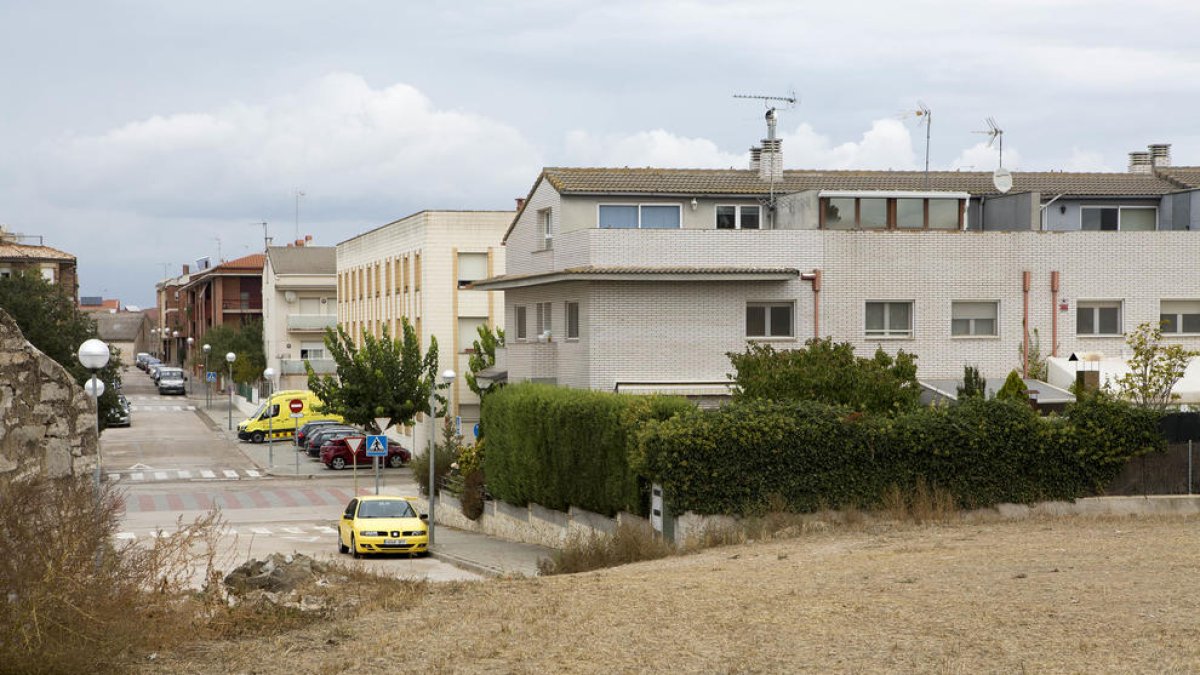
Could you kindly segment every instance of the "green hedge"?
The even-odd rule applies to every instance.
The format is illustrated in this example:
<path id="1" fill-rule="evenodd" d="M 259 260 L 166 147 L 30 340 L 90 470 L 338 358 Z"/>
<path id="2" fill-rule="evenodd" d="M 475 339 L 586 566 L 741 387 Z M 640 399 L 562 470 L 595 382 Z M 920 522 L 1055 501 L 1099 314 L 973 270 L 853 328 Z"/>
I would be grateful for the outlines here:
<path id="1" fill-rule="evenodd" d="M 519 506 L 532 502 L 561 511 L 573 506 L 608 515 L 624 510 L 643 515 L 647 509 L 643 483 L 630 463 L 630 452 L 635 446 L 635 433 L 647 419 L 665 419 L 692 406 L 682 398 L 629 396 L 521 382 L 485 396 L 481 416 L 487 431 L 487 447 L 483 465 L 488 491 L 497 498 Z"/>
<path id="2" fill-rule="evenodd" d="M 888 485 L 912 491 L 920 480 L 949 491 L 963 507 L 981 507 L 1003 502 L 1028 503 L 1048 499 L 1072 499 L 1090 494 L 1113 477 L 1132 456 L 1164 447 L 1154 413 L 1097 395 L 1075 404 L 1063 418 L 1038 416 L 1021 402 L 977 400 L 946 408 L 923 409 L 893 417 L 870 417 L 818 403 L 740 402 L 715 411 L 688 410 L 669 420 L 648 424 L 639 435 L 641 466 L 647 477 L 661 483 L 673 510 L 710 514 L 740 514 L 760 508 L 773 496 L 782 497 L 793 510 L 876 506 Z"/>

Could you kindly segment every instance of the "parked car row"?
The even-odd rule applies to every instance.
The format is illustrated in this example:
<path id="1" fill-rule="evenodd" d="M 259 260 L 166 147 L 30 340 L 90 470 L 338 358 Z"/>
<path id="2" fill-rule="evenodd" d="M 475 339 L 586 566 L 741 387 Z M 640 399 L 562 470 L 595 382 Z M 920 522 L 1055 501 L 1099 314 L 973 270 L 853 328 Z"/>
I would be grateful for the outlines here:
<path id="1" fill-rule="evenodd" d="M 372 458 L 367 456 L 366 441 L 367 434 L 362 430 L 346 424 L 328 420 L 309 422 L 301 427 L 295 435 L 298 452 L 305 452 L 310 458 L 317 459 L 331 469 L 340 470 L 349 466 L 372 464 Z M 402 467 L 411 460 L 411 453 L 394 440 L 388 439 L 387 457 L 381 458 L 385 466 L 396 468 Z M 351 451 L 352 440 L 357 439 L 356 449 Z"/>

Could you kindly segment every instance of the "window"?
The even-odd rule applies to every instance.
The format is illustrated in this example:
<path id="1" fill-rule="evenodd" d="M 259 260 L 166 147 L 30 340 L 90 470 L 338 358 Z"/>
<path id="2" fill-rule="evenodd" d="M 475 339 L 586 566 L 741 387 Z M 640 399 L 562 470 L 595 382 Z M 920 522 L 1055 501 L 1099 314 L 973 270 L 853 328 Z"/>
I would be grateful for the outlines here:
<path id="1" fill-rule="evenodd" d="M 458 287 L 462 288 L 473 282 L 486 278 L 487 274 L 487 253 L 460 253 L 458 255 Z"/>
<path id="2" fill-rule="evenodd" d="M 868 337 L 911 337 L 913 330 L 912 312 L 913 304 L 910 300 L 899 302 L 867 302 L 865 308 L 865 332 Z"/>
<path id="3" fill-rule="evenodd" d="M 993 301 L 961 301 L 952 303 L 952 315 L 951 332 L 952 336 L 997 336 L 997 326 L 998 303 Z"/>
<path id="4" fill-rule="evenodd" d="M 517 306 L 515 309 L 515 314 L 516 336 L 517 339 L 526 339 L 527 336 L 526 306 Z"/>
<path id="5" fill-rule="evenodd" d="M 4 268 L 0 268 L 0 278 L 7 278 L 11 277 L 12 273 L 11 268 L 6 267 Z"/>
<path id="6" fill-rule="evenodd" d="M 1076 329 L 1077 335 L 1121 335 L 1121 301 L 1079 301 L 1077 311 L 1077 324 Z"/>
<path id="7" fill-rule="evenodd" d="M 1163 300 L 1160 306 L 1160 318 L 1163 334 L 1200 334 L 1200 300 Z"/>
<path id="8" fill-rule="evenodd" d="M 602 229 L 677 229 L 681 227 L 681 207 L 676 204 L 649 204 L 645 205 L 599 205 L 598 226 Z"/>
<path id="9" fill-rule="evenodd" d="M 566 337 L 569 339 L 578 339 L 580 335 L 579 324 L 579 302 L 566 302 L 567 326 L 567 333 Z"/>
<path id="10" fill-rule="evenodd" d="M 952 198 L 896 197 L 824 197 L 820 198 L 819 225 L 822 229 L 838 230 L 861 229 L 882 229 L 923 230 L 927 229 L 954 230 L 961 229 L 963 200 Z"/>
<path id="11" fill-rule="evenodd" d="M 55 282 L 55 267 L 48 266 L 40 269 L 42 278 L 48 282 L 53 283 Z"/>
<path id="12" fill-rule="evenodd" d="M 323 342 L 302 342 L 300 346 L 300 360 L 320 360 L 325 359 L 325 350 Z"/>
<path id="13" fill-rule="evenodd" d="M 748 303 L 746 309 L 746 336 L 752 338 L 775 337 L 790 337 L 794 335 L 792 318 L 793 308 L 792 303 Z"/>
<path id="14" fill-rule="evenodd" d="M 552 303 L 547 302 L 536 303 L 536 325 L 538 336 L 552 331 Z"/>
<path id="15" fill-rule="evenodd" d="M 1086 231 L 1154 231 L 1157 227 L 1157 207 L 1092 206 L 1080 207 L 1080 229 Z"/>
<path id="16" fill-rule="evenodd" d="M 716 210 L 716 229 L 760 229 L 761 216 L 761 210 L 759 206 L 717 205 Z"/>
<path id="17" fill-rule="evenodd" d="M 458 338 L 460 350 L 464 352 L 473 349 L 475 341 L 479 339 L 478 331 L 479 327 L 487 326 L 487 317 L 458 317 Z"/>
<path id="18" fill-rule="evenodd" d="M 542 237 L 542 245 L 544 251 L 553 248 L 552 209 L 543 209 L 538 212 L 539 231 Z"/>

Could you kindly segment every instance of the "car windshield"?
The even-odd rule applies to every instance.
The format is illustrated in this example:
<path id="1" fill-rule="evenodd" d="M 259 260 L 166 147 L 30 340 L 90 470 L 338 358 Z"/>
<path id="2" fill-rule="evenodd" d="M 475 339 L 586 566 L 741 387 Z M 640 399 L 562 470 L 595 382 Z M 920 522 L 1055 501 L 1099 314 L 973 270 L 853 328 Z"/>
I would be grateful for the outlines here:
<path id="1" fill-rule="evenodd" d="M 259 418 L 266 408 L 268 403 L 264 402 L 260 404 L 260 405 L 250 417 L 250 419 L 255 419 Z"/>
<path id="2" fill-rule="evenodd" d="M 171 378 L 180 379 L 183 377 L 183 373 L 182 369 L 176 368 L 160 368 L 160 378 Z"/>
<path id="3" fill-rule="evenodd" d="M 363 518 L 409 518 L 416 517 L 411 505 L 406 500 L 382 500 L 378 501 L 363 501 L 360 505 L 358 511 L 358 517 Z"/>

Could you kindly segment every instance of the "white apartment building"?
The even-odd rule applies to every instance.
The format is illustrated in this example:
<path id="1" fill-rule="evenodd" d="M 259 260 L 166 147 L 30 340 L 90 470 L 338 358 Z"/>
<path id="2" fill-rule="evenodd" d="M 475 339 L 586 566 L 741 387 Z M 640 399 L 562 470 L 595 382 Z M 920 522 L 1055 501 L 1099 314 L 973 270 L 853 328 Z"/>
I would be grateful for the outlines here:
<path id="1" fill-rule="evenodd" d="M 267 247 L 262 281 L 264 350 L 268 367 L 274 368 L 277 374 L 275 389 L 308 389 L 304 361 L 309 361 L 318 374 L 334 373 L 334 363 L 326 352 L 323 340 L 325 328 L 337 326 L 337 308 L 336 248 L 332 247 L 304 246 Z"/>
<path id="2" fill-rule="evenodd" d="M 677 393 L 700 398 L 728 393 L 729 352 L 743 352 L 748 342 L 766 342 L 783 349 L 800 347 L 811 336 L 851 342 L 862 356 L 877 348 L 917 354 L 920 379 L 958 379 L 968 364 L 995 380 L 1023 367 L 1019 349 L 1036 331 L 1042 354 L 1063 359 L 1075 351 L 1119 357 L 1125 348 L 1123 334 L 1143 322 L 1164 320 L 1169 338 L 1200 349 L 1200 277 L 1194 271 L 1200 244 L 1200 168 L 1170 167 L 1168 156 L 1127 173 L 1013 173 L 1013 189 L 1003 194 L 985 172 L 784 171 L 766 157 L 778 141 L 754 152 L 750 170 L 611 169 L 547 168 L 541 173 L 505 237 L 509 270 L 474 287 L 504 291 L 509 381 L 533 380 L 608 391 Z"/>
<path id="3" fill-rule="evenodd" d="M 459 374 L 449 392 L 451 414 L 461 418 L 461 431 L 468 441 L 473 439 L 473 426 L 479 419 L 479 402 L 462 377 L 480 325 L 504 328 L 503 292 L 468 289 L 470 283 L 505 273 L 505 256 L 500 242 L 515 213 L 511 211 L 428 211 L 414 214 L 339 243 L 336 247 L 338 323 L 360 342 L 363 330 L 380 337 L 385 326 L 395 338 L 401 335 L 401 317 L 409 319 L 419 337 L 423 354 L 436 336 L 439 352 L 439 370 L 452 369 Z M 416 446 L 419 453 L 428 447 L 428 432 L 420 421 L 415 429 L 400 430 L 407 447 Z"/>

